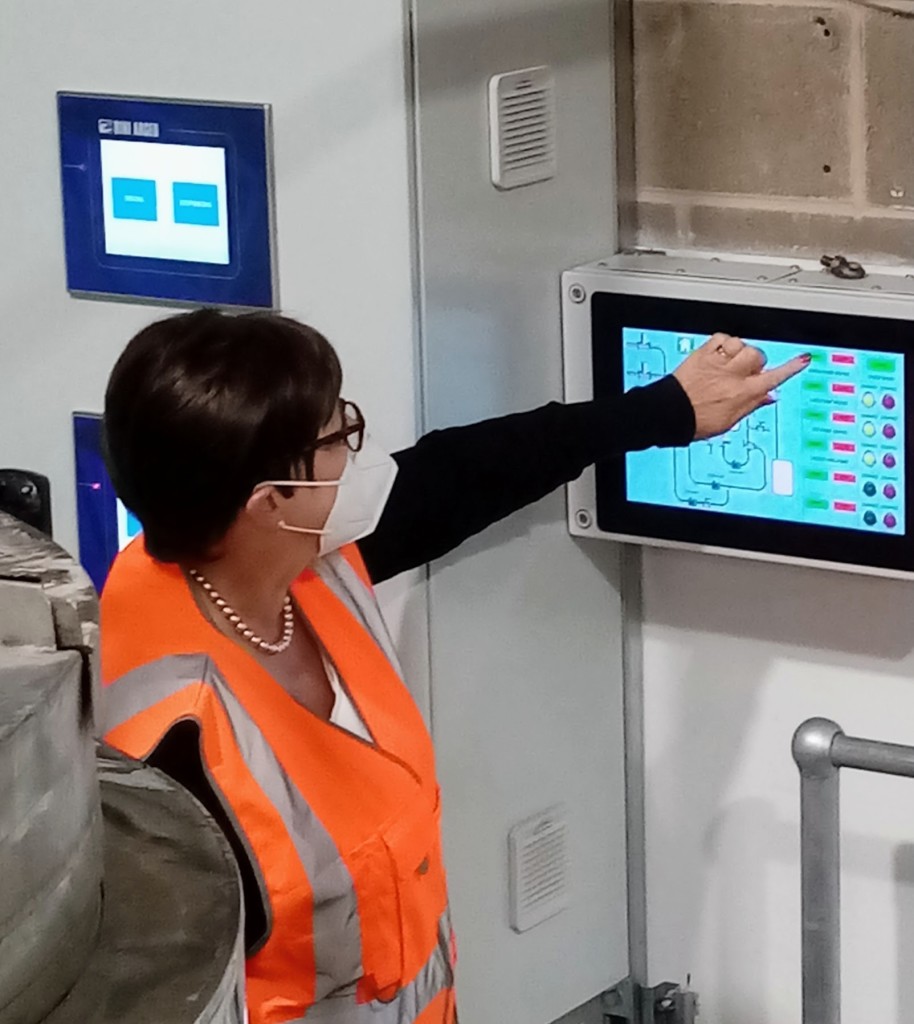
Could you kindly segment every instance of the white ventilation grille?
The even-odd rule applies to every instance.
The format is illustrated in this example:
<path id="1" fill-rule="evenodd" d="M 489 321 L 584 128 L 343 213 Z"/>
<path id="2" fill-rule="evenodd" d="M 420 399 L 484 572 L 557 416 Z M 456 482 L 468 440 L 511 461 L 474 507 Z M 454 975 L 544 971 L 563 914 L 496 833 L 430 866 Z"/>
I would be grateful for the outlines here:
<path id="1" fill-rule="evenodd" d="M 495 76 L 489 82 L 489 109 L 492 182 L 497 188 L 506 190 L 553 178 L 556 172 L 555 88 L 553 75 L 548 67 L 542 66 Z"/>
<path id="2" fill-rule="evenodd" d="M 509 862 L 511 927 L 518 932 L 524 932 L 554 916 L 568 906 L 568 893 L 567 823 L 562 808 L 554 807 L 515 826 L 509 833 Z"/>

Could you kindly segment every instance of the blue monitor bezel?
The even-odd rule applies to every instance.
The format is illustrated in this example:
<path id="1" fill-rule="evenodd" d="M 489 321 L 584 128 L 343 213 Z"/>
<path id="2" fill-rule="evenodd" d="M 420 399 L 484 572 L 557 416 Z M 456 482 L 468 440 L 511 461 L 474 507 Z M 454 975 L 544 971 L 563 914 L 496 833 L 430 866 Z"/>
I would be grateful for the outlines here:
<path id="1" fill-rule="evenodd" d="M 236 104 L 62 92 L 57 94 L 67 287 L 73 295 L 125 299 L 184 306 L 208 305 L 247 308 L 278 308 L 275 266 L 275 223 L 271 153 L 271 107 L 266 104 Z M 105 252 L 100 140 L 114 137 L 149 145 L 165 143 L 215 145 L 225 148 L 230 260 L 227 266 L 184 261 L 112 255 Z M 114 123 L 126 126 L 158 124 L 158 138 L 112 133 Z"/>
<path id="2" fill-rule="evenodd" d="M 760 553 L 802 559 L 911 572 L 914 567 L 914 414 L 905 416 L 905 533 L 894 535 L 720 513 L 696 508 L 682 509 L 628 501 L 625 458 L 606 460 L 595 466 L 597 522 L 601 531 L 614 535 Z M 624 392 L 623 327 L 708 335 L 723 332 L 742 337 L 778 340 L 812 346 L 839 347 L 853 351 L 896 352 L 905 356 L 904 383 L 906 395 L 914 395 L 914 325 L 904 320 L 668 298 L 597 293 L 591 298 L 592 366 L 595 398 L 619 397 Z"/>

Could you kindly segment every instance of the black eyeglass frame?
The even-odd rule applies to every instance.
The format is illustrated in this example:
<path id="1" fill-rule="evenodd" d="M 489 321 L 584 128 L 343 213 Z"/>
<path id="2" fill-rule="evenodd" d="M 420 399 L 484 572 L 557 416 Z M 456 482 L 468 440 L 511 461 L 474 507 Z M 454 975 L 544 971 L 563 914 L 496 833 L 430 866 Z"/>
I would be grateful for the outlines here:
<path id="1" fill-rule="evenodd" d="M 306 479 L 311 480 L 314 474 L 314 454 L 317 450 L 337 444 L 341 441 L 345 441 L 348 448 L 354 453 L 360 452 L 364 444 L 365 430 L 365 419 L 359 407 L 354 402 L 340 398 L 339 406 L 344 426 L 338 430 L 319 438 L 305 449 L 303 453 L 306 472 Z"/>

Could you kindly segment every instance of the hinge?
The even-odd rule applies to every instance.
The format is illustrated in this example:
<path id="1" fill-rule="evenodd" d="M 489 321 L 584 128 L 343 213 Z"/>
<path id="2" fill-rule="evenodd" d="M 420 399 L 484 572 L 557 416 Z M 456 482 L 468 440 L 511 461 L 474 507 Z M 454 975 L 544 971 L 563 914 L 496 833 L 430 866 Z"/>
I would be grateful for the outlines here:
<path id="1" fill-rule="evenodd" d="M 695 1024 L 698 1017 L 698 995 L 686 987 L 668 981 L 652 988 L 642 987 L 630 979 L 625 979 L 603 995 L 603 1011 L 606 1024 Z"/>

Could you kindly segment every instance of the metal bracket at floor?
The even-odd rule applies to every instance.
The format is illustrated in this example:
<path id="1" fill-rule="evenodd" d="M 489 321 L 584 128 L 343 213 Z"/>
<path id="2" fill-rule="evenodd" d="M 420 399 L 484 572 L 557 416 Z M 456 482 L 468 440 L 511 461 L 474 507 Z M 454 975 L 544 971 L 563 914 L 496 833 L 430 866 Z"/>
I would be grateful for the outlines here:
<path id="1" fill-rule="evenodd" d="M 698 995 L 687 988 L 672 982 L 666 982 L 651 988 L 641 986 L 630 979 L 625 979 L 602 996 L 605 1024 L 695 1024 L 698 1017 Z"/>

